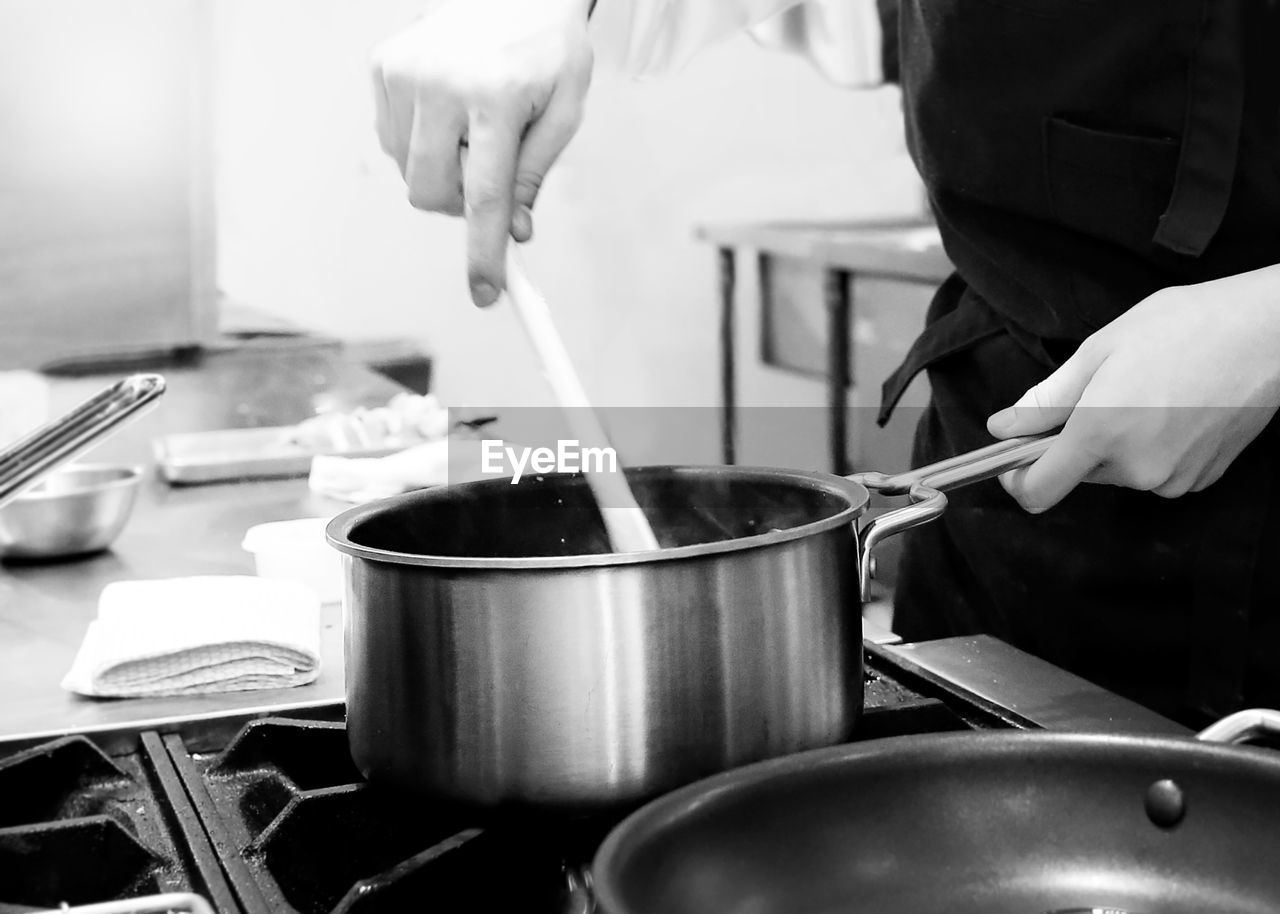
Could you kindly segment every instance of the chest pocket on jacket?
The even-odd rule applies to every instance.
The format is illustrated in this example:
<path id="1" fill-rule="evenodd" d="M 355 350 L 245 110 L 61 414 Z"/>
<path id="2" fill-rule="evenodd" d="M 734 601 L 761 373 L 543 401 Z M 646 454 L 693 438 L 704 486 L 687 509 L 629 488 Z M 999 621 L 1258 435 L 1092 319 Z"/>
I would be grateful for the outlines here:
<path id="1" fill-rule="evenodd" d="M 1168 205 L 1177 175 L 1181 143 L 1177 138 L 1145 135 L 1082 125 L 1062 116 L 1046 119 L 1044 146 L 1048 191 L 1055 218 L 1066 227 L 1145 255 L 1152 251 L 1159 222 Z"/>

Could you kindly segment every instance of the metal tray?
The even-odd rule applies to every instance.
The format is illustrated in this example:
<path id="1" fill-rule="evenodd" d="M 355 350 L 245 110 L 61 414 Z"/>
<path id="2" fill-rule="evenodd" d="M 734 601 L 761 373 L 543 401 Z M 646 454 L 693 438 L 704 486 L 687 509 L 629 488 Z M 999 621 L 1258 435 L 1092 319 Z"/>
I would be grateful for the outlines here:
<path id="1" fill-rule="evenodd" d="M 386 456 L 420 441 L 398 443 L 392 446 L 370 449 L 311 449 L 289 442 L 287 438 L 291 426 L 237 429 L 168 435 L 155 440 L 154 449 L 161 478 L 172 485 L 188 485 L 252 479 L 299 477 L 309 473 L 313 456 L 332 455 L 357 458 Z"/>

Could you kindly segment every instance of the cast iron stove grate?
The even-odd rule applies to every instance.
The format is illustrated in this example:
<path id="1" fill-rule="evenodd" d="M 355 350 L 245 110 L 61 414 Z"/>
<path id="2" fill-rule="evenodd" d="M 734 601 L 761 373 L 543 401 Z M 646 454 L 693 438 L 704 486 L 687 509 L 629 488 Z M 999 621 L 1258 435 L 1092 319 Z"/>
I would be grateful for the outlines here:
<path id="1" fill-rule="evenodd" d="M 251 722 L 217 755 L 189 754 L 179 735 L 165 737 L 166 744 L 216 847 L 242 909 L 251 913 L 283 911 L 301 914 L 380 914 L 408 909 L 423 911 L 565 912 L 590 910 L 584 865 L 616 819 L 579 821 L 516 819 L 508 815 L 488 818 L 438 804 L 418 804 L 364 784 L 350 761 L 342 722 L 269 718 Z M 976 708 L 962 707 L 914 691 L 896 671 L 893 679 L 870 666 L 866 677 L 865 708 L 857 739 L 1011 725 Z"/>
<path id="2" fill-rule="evenodd" d="M 174 892 L 194 892 L 208 899 L 218 914 L 378 914 L 394 911 L 450 912 L 467 911 L 562 914 L 590 911 L 589 876 L 584 866 L 616 820 L 521 819 L 414 802 L 363 783 L 348 754 L 340 704 L 290 715 L 248 721 L 228 740 L 229 720 L 187 721 L 165 736 L 151 731 L 134 734 L 128 749 L 109 756 L 84 736 L 67 737 L 21 752 L 0 743 L 0 914 Z M 1026 724 L 916 676 L 870 647 L 864 709 L 855 739 Z"/>
<path id="3" fill-rule="evenodd" d="M 0 913 L 16 912 L 118 900 L 164 893 L 195 892 L 217 904 L 231 900 L 219 866 L 190 805 L 184 802 L 173 767 L 156 734 L 144 734 L 135 753 L 110 758 L 84 736 L 68 736 L 0 759 Z M 178 803 L 160 801 L 171 792 L 178 794 Z"/>
<path id="4" fill-rule="evenodd" d="M 446 805 L 418 803 L 363 783 L 348 756 L 343 723 L 269 718 L 249 723 L 222 752 L 214 756 L 188 755 L 178 735 L 165 740 L 217 849 L 242 908 L 251 912 L 289 911 L 301 914 L 378 914 L 403 910 L 560 912 L 568 909 L 583 877 L 568 860 L 587 860 L 613 821 L 572 823 L 499 817 L 490 820 Z"/>

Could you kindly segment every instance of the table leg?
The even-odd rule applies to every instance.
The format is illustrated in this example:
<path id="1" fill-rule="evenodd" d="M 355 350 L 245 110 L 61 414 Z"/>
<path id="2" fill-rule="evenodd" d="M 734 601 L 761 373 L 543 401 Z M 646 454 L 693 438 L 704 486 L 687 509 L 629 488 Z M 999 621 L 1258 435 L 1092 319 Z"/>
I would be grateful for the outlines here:
<path id="1" fill-rule="evenodd" d="M 732 248 L 721 248 L 718 253 L 719 267 L 719 288 L 721 301 L 720 332 L 722 409 L 721 415 L 722 459 L 725 464 L 736 463 L 736 418 L 735 357 L 735 330 L 734 307 L 736 279 L 736 266 L 735 253 Z"/>
<path id="2" fill-rule="evenodd" d="M 846 270 L 832 269 L 826 271 L 824 278 L 824 297 L 827 314 L 829 442 L 832 472 L 838 475 L 845 475 L 851 472 L 849 464 L 847 440 L 848 424 L 848 388 L 851 382 L 850 357 L 851 303 L 851 274 Z"/>

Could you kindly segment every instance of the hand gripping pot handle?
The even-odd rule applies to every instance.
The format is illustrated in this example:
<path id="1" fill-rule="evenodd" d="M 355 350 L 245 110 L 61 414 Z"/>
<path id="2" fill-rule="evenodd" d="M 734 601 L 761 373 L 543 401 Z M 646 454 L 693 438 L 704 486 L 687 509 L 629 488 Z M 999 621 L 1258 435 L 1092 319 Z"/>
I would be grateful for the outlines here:
<path id="1" fill-rule="evenodd" d="M 908 495 L 912 504 L 874 518 L 860 532 L 859 573 L 862 592 L 866 593 L 871 577 L 873 550 L 878 543 L 898 533 L 933 520 L 942 515 L 947 505 L 946 491 L 985 480 L 1034 462 L 1046 451 L 1058 434 L 1049 434 L 1009 439 L 917 469 L 894 475 L 872 472 L 851 475 L 845 478 L 886 495 Z"/>

